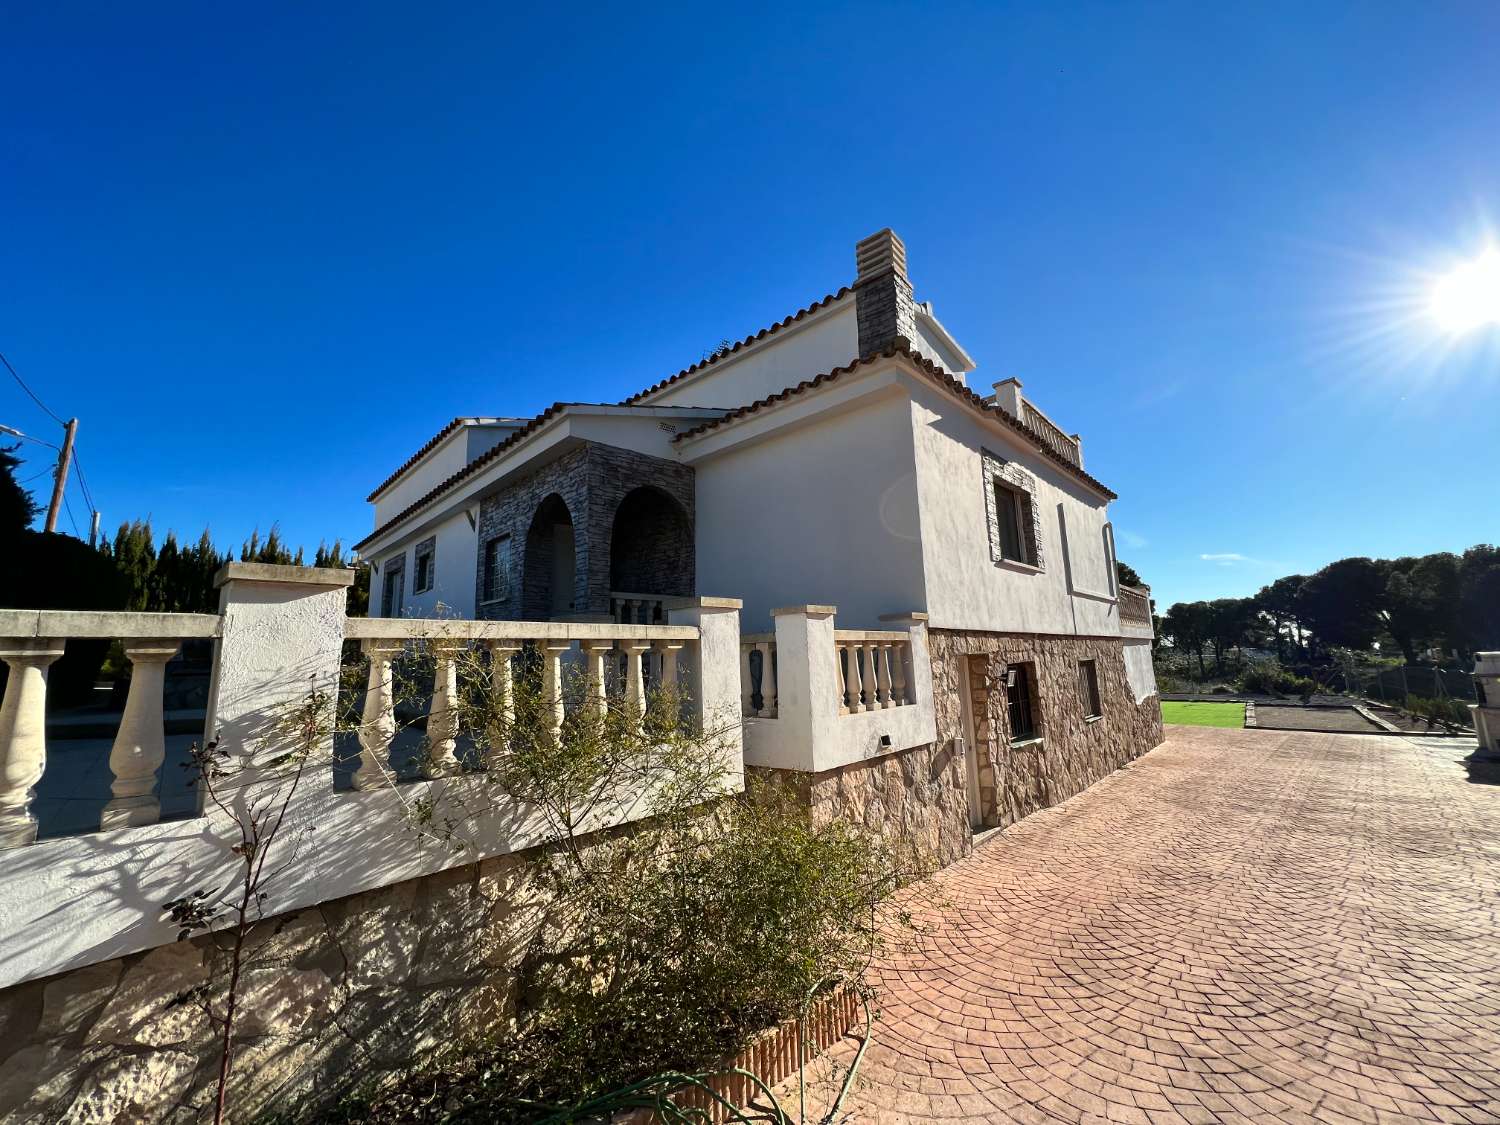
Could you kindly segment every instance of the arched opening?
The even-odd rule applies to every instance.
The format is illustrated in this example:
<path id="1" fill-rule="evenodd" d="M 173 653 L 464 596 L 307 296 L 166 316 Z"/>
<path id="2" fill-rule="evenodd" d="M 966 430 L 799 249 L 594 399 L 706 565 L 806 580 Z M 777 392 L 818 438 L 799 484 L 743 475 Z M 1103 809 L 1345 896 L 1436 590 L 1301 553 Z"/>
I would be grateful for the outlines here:
<path id="1" fill-rule="evenodd" d="M 615 514 L 610 539 L 610 594 L 622 593 L 654 595 L 658 597 L 687 596 L 694 592 L 694 547 L 689 519 L 677 501 L 660 489 L 643 485 L 624 496 Z"/>
<path id="2" fill-rule="evenodd" d="M 526 536 L 525 559 L 523 582 L 523 619 L 546 620 L 574 611 L 576 574 L 574 528 L 570 512 L 560 496 L 554 493 L 546 497 L 538 507 Z"/>

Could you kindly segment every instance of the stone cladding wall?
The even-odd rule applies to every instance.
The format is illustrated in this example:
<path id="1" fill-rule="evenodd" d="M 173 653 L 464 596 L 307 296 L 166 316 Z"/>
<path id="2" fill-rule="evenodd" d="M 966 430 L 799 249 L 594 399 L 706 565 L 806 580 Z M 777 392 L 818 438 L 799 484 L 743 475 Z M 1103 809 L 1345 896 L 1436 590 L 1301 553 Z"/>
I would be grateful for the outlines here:
<path id="1" fill-rule="evenodd" d="M 750 773 L 771 777 L 791 787 L 799 802 L 808 807 L 814 825 L 842 819 L 916 847 L 920 854 L 939 867 L 962 859 L 971 849 L 962 758 L 950 747 L 943 751 L 929 745 L 880 756 L 819 774 L 787 770 L 751 768 Z"/>
<path id="2" fill-rule="evenodd" d="M 535 863 L 524 855 L 501 857 L 270 919 L 259 927 L 249 946 L 257 951 L 244 978 L 233 1075 L 235 1121 L 249 1121 L 268 1108 L 329 1103 L 346 1084 L 396 1070 L 423 1052 L 505 1021 L 512 1010 L 515 969 L 544 912 Z M 195 938 L 0 990 L 0 1120 L 7 1122 L 197 1122 L 211 1118 L 218 1054 L 215 1029 L 191 992 L 209 979 L 214 949 L 207 938 Z"/>
<path id="3" fill-rule="evenodd" d="M 552 616 L 548 591 L 551 569 L 550 554 L 527 567 L 528 533 L 541 502 L 555 492 L 567 507 L 573 528 L 575 557 L 574 612 L 600 615 L 609 613 L 612 533 L 616 514 L 626 496 L 638 487 L 651 486 L 672 499 L 682 512 L 671 528 L 655 527 L 649 530 L 659 548 L 651 553 L 652 565 L 635 564 L 631 578 L 652 580 L 651 587 L 628 592 L 690 595 L 695 592 L 693 533 L 695 499 L 693 468 L 614 446 L 586 443 L 481 501 L 477 527 L 476 590 L 477 618 L 505 620 L 546 620 Z M 504 601 L 486 602 L 484 565 L 485 543 L 504 534 L 511 536 L 511 595 Z M 533 544 L 539 555 L 550 551 L 550 540 Z"/>
<path id="4" fill-rule="evenodd" d="M 1158 695 L 1136 704 L 1126 676 L 1123 641 L 1117 638 L 1055 636 L 933 630 L 929 633 L 939 747 L 951 747 L 963 734 L 960 676 L 967 668 L 977 737 L 980 808 L 985 827 L 1005 826 L 1033 812 L 1060 803 L 1159 744 L 1163 735 Z M 1034 671 L 1034 716 L 1040 738 L 1017 746 L 1010 745 L 1010 722 L 1001 675 L 1007 663 L 1030 663 Z M 1078 663 L 1092 658 L 1096 663 L 1101 711 L 1099 719 L 1087 720 L 1079 686 Z"/>

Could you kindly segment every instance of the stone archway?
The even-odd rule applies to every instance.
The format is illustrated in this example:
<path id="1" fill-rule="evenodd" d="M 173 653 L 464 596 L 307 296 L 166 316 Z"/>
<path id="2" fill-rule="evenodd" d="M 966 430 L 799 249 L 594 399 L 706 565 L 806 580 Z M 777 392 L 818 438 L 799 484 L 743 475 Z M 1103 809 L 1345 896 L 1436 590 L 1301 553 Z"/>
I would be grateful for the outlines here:
<path id="1" fill-rule="evenodd" d="M 576 546 L 573 520 L 566 503 L 558 493 L 550 493 L 538 506 L 526 535 L 523 575 L 523 619 L 547 620 L 573 612 L 577 603 L 576 580 Z"/>
<path id="2" fill-rule="evenodd" d="M 611 531 L 609 580 L 611 591 L 670 596 L 688 596 L 694 593 L 694 547 L 691 523 L 678 501 L 660 489 L 642 485 L 627 493 L 617 507 Z"/>

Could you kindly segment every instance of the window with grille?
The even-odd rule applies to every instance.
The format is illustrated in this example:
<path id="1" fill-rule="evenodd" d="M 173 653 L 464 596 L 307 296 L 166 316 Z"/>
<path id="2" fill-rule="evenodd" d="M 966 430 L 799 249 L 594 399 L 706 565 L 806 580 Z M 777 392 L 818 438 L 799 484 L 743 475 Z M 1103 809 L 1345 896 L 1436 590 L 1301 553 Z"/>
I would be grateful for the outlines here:
<path id="1" fill-rule="evenodd" d="M 486 542 L 484 554 L 484 601 L 506 601 L 511 595 L 511 540 L 509 535 L 493 538 Z"/>
<path id="2" fill-rule="evenodd" d="M 414 553 L 414 570 L 413 593 L 418 594 L 430 591 L 435 583 L 435 537 L 431 537 L 417 544 Z"/>
<path id="3" fill-rule="evenodd" d="M 1086 718 L 1098 718 L 1102 713 L 1099 694 L 1096 660 L 1079 661 L 1078 669 L 1080 692 Z"/>
<path id="4" fill-rule="evenodd" d="M 1032 692 L 1034 676 L 1031 664 L 1011 664 L 1006 671 L 1006 692 L 1011 742 L 1019 742 L 1036 738 L 1039 733 L 1035 719 L 1035 710 Z"/>

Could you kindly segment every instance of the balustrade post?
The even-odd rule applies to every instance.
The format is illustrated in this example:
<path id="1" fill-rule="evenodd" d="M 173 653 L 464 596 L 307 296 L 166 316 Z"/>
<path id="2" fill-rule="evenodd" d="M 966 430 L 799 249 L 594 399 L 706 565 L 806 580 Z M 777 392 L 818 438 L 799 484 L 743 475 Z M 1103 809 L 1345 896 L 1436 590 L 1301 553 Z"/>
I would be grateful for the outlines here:
<path id="1" fill-rule="evenodd" d="M 901 706 L 911 702 L 906 692 L 906 666 L 909 644 L 902 643 L 894 646 L 891 653 L 892 663 L 893 688 L 896 706 Z"/>
<path id="2" fill-rule="evenodd" d="M 559 737 L 565 716 L 565 702 L 563 696 L 562 657 L 571 647 L 571 641 L 543 640 L 538 646 L 543 662 L 543 679 L 542 690 L 549 707 L 549 729 L 554 738 Z"/>
<path id="3" fill-rule="evenodd" d="M 740 647 L 741 675 L 740 679 L 741 691 L 741 712 L 743 716 L 750 717 L 756 714 L 753 701 L 754 693 L 751 653 L 755 646 L 749 642 L 743 642 Z"/>
<path id="4" fill-rule="evenodd" d="M 699 636 L 686 667 L 684 690 L 690 716 L 705 734 L 712 736 L 722 752 L 725 766 L 737 778 L 743 771 L 743 723 L 740 713 L 741 685 L 737 676 L 740 648 L 739 615 L 742 604 L 739 599 L 711 597 L 665 599 L 666 624 L 692 626 L 698 628 Z"/>
<path id="5" fill-rule="evenodd" d="M 36 839 L 38 824 L 30 809 L 34 786 L 46 769 L 45 716 L 47 668 L 64 653 L 64 640 L 8 638 L 0 640 L 0 656 L 10 668 L 4 698 L 0 706 L 0 850 L 30 845 Z"/>
<path id="6" fill-rule="evenodd" d="M 846 657 L 846 680 L 849 699 L 849 713 L 856 714 L 864 712 L 862 674 L 860 657 L 861 647 L 858 642 L 848 642 L 843 646 Z"/>
<path id="7" fill-rule="evenodd" d="M 663 640 L 653 643 L 658 655 L 660 669 L 658 683 L 658 687 L 663 690 L 675 690 L 679 682 L 678 663 L 678 656 L 683 647 L 683 642 L 674 640 Z"/>
<path id="8" fill-rule="evenodd" d="M 892 692 L 892 680 L 890 668 L 890 660 L 897 655 L 895 647 L 888 642 L 876 645 L 877 661 L 878 687 L 882 707 L 888 709 L 899 705 L 899 701 L 894 698 Z"/>
<path id="9" fill-rule="evenodd" d="M 357 741 L 361 747 L 360 764 L 351 777 L 351 783 L 356 790 L 373 790 L 391 785 L 393 780 L 389 765 L 389 754 L 396 730 L 392 663 L 405 649 L 401 640 L 367 639 L 362 642 L 362 650 L 369 658 L 369 670 Z"/>
<path id="10" fill-rule="evenodd" d="M 428 642 L 435 659 L 433 690 L 426 727 L 427 749 L 426 775 L 430 777 L 444 776 L 458 772 L 459 765 L 456 755 L 456 739 L 458 731 L 458 711 L 457 658 L 466 647 L 466 641 L 432 640 Z"/>
<path id="11" fill-rule="evenodd" d="M 895 670 L 898 703 L 929 706 L 931 699 L 932 670 L 927 631 L 928 615 L 923 611 L 910 613 L 881 615 L 880 620 L 890 626 L 899 626 L 908 629 L 908 640 L 896 648 L 893 657 L 897 662 Z"/>
<path id="12" fill-rule="evenodd" d="M 642 656 L 651 646 L 650 642 L 638 640 L 622 640 L 619 646 L 626 656 L 626 674 L 625 697 L 634 708 L 638 714 L 643 714 L 645 709 L 645 689 L 642 671 Z"/>
<path id="13" fill-rule="evenodd" d="M 775 661 L 776 646 L 770 642 L 762 642 L 756 646 L 762 655 L 761 693 L 762 697 L 761 717 L 777 717 L 777 685 Z"/>
<path id="14" fill-rule="evenodd" d="M 126 640 L 123 648 L 133 667 L 127 700 L 108 763 L 113 774 L 112 797 L 101 813 L 100 830 L 156 823 L 160 818 L 160 800 L 155 794 L 157 774 L 165 758 L 164 707 L 163 695 L 165 666 L 180 649 L 180 641 L 169 639 Z"/>
<path id="15" fill-rule="evenodd" d="M 603 715 L 607 709 L 606 656 L 614 648 L 614 642 L 610 640 L 581 640 L 580 645 L 584 654 L 587 680 L 585 691 L 585 705 L 597 715 Z"/>

